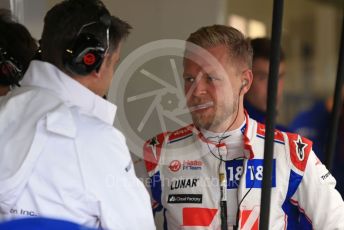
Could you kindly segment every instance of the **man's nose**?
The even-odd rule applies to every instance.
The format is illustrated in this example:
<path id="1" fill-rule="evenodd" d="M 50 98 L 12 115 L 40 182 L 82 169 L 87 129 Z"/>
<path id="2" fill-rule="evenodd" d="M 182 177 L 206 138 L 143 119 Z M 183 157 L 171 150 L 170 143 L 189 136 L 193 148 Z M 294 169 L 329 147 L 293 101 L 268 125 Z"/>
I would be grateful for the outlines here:
<path id="1" fill-rule="evenodd" d="M 193 84 L 192 89 L 193 87 L 193 90 L 192 95 L 195 96 L 201 96 L 205 94 L 206 94 L 207 90 L 207 83 L 204 77 L 202 76 L 198 76 Z"/>

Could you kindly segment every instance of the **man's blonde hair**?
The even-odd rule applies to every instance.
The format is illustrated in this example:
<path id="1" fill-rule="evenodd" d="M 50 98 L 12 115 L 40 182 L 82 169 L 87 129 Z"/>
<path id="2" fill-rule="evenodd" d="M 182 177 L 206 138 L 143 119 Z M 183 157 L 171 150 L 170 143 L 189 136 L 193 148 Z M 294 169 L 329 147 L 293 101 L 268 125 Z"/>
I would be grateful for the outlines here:
<path id="1" fill-rule="evenodd" d="M 214 25 L 210 26 L 202 27 L 191 34 L 187 39 L 187 41 L 195 44 L 205 49 L 213 47 L 220 45 L 224 45 L 227 49 L 228 56 L 231 60 L 239 65 L 246 64 L 248 68 L 252 69 L 252 59 L 253 53 L 252 48 L 248 39 L 238 30 L 232 27 L 227 26 L 223 25 Z"/>

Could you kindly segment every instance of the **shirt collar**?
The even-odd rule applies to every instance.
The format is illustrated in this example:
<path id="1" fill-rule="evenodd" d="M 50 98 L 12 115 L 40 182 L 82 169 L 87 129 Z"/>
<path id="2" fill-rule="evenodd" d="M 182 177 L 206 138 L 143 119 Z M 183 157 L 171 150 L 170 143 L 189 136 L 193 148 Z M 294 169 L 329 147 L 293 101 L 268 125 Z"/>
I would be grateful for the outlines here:
<path id="1" fill-rule="evenodd" d="M 245 109 L 244 114 L 245 112 L 245 121 L 243 125 L 239 128 L 241 133 L 242 132 L 243 132 L 243 136 L 242 134 L 243 139 L 244 151 L 245 158 L 249 159 L 253 159 L 254 157 L 254 153 L 252 147 L 251 141 L 253 134 L 251 121 L 248 114 Z M 227 145 L 223 142 L 219 143 L 208 140 L 202 132 L 205 132 L 201 130 L 200 130 L 195 127 L 194 128 L 193 132 L 197 134 L 198 140 L 201 140 L 199 141 L 207 144 L 207 145 L 211 144 L 218 148 L 225 147 Z"/>
<path id="2" fill-rule="evenodd" d="M 80 108 L 81 112 L 95 117 L 109 124 L 113 125 L 117 107 L 113 104 L 105 100 L 91 91 L 74 79 L 64 73 L 55 66 L 49 63 L 35 60 L 31 62 L 31 63 L 21 83 L 24 86 L 36 86 L 47 89 L 52 91 L 69 106 L 75 106 Z"/>

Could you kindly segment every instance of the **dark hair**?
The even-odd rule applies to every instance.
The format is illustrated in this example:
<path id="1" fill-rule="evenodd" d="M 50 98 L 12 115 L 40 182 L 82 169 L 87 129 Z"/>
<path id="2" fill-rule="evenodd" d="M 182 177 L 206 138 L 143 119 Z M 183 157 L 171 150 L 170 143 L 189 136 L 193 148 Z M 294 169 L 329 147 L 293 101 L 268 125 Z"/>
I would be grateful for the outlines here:
<path id="1" fill-rule="evenodd" d="M 265 38 L 256 38 L 251 40 L 251 45 L 253 49 L 253 59 L 260 58 L 266 59 L 268 60 L 270 59 L 271 45 L 271 41 L 269 38 Z M 280 49 L 280 61 L 284 61 L 285 59 L 285 55 L 283 50 L 281 46 Z"/>
<path id="2" fill-rule="evenodd" d="M 81 28 L 86 24 L 100 21 L 102 16 L 107 15 L 111 17 L 111 21 L 109 29 L 109 43 L 108 52 L 111 54 L 116 50 L 121 40 L 125 39 L 129 34 L 132 27 L 127 23 L 116 17 L 111 15 L 103 3 L 99 0 L 65 0 L 56 5 L 48 11 L 44 19 L 44 25 L 41 42 L 42 56 L 42 60 L 54 64 L 62 70 L 65 70 L 62 59 L 64 51 L 72 44 Z M 96 26 L 90 26 L 87 28 L 87 32 L 92 34 L 106 47 L 107 38 L 106 37 L 106 25 L 97 22 Z"/>
<path id="3" fill-rule="evenodd" d="M 252 66 L 252 49 L 248 41 L 240 31 L 232 27 L 227 26 L 223 25 L 214 25 L 210 26 L 202 27 L 190 35 L 187 39 L 187 41 L 195 44 L 203 48 L 208 48 L 220 45 L 225 45 L 227 48 L 228 54 L 232 61 L 236 61 L 241 63 L 245 63 L 250 69 Z"/>
<path id="4" fill-rule="evenodd" d="M 4 9 L 0 9 L 0 48 L 4 49 L 8 54 L 8 56 L 12 57 L 16 62 L 16 64 L 20 65 L 23 74 L 27 69 L 37 49 L 37 45 L 35 40 L 25 26 L 17 22 L 12 16 L 11 11 Z M 6 83 L 2 83 L 2 85 L 9 85 Z"/>

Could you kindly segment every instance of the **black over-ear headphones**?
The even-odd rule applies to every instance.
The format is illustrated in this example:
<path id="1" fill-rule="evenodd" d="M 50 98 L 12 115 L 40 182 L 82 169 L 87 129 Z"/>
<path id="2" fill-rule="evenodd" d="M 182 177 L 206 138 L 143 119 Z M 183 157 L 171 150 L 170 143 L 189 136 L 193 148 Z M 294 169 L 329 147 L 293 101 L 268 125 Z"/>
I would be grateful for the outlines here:
<path id="1" fill-rule="evenodd" d="M 10 55 L 9 54 L 4 48 L 0 47 L 0 85 L 7 85 L 5 86 L 15 85 L 20 86 L 19 83 L 23 76 L 23 69 L 21 65 Z"/>
<path id="2" fill-rule="evenodd" d="M 83 25 L 78 32 L 71 46 L 65 49 L 63 56 L 63 63 L 66 68 L 73 73 L 80 75 L 86 75 L 90 73 L 94 70 L 98 72 L 101 65 L 103 61 L 105 55 L 109 47 L 109 31 L 111 23 L 111 16 L 106 13 L 101 16 L 98 21 L 94 21 Z M 96 36 L 90 33 L 82 32 L 87 27 L 98 23 L 103 24 L 106 28 L 106 48 L 96 37 Z"/>

